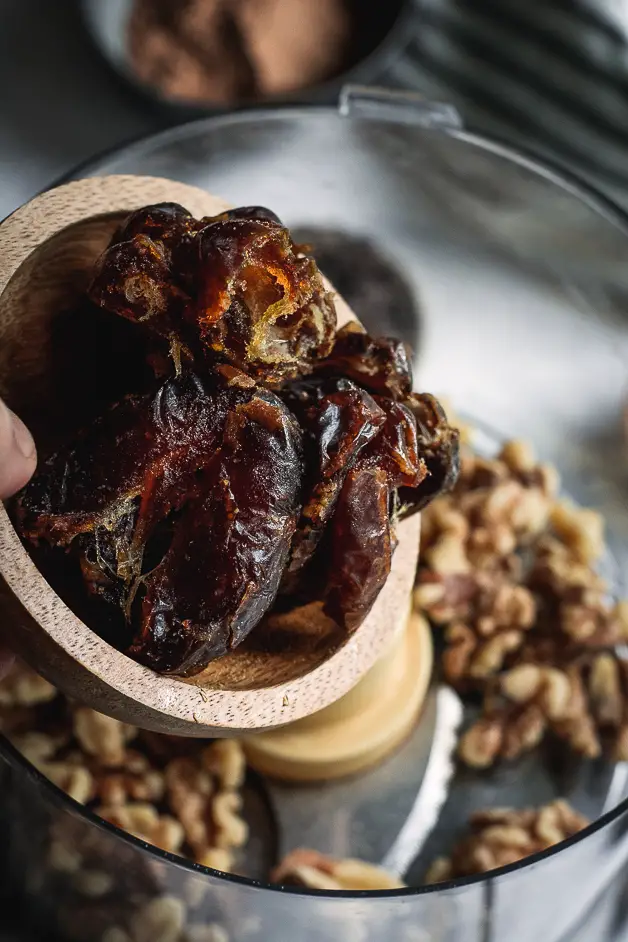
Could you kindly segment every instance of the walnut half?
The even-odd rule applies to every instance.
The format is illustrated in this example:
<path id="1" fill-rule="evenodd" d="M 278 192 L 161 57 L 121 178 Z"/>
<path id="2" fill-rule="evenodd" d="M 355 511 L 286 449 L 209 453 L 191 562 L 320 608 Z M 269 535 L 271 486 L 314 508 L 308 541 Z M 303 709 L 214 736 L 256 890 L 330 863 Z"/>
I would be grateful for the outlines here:
<path id="1" fill-rule="evenodd" d="M 471 816 L 469 823 L 469 834 L 457 844 L 448 858 L 437 858 L 426 873 L 426 883 L 434 883 L 487 872 L 516 862 L 530 855 L 544 850 L 572 836 L 589 824 L 588 820 L 569 805 L 565 800 L 560 799 L 536 809 L 495 808 L 477 812 Z"/>

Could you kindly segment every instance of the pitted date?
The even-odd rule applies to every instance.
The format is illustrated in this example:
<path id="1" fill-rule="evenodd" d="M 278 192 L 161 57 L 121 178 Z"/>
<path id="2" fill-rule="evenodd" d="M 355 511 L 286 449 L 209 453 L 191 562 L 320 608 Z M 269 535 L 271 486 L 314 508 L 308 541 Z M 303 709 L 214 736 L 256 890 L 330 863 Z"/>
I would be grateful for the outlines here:
<path id="1" fill-rule="evenodd" d="M 337 331 L 333 347 L 329 355 L 318 362 L 316 366 L 316 372 L 321 375 L 346 376 L 373 394 L 378 394 L 397 400 L 404 400 L 410 393 L 412 386 L 412 373 L 408 350 L 403 342 L 395 338 L 372 338 L 358 323 L 350 322 Z"/>
<path id="2" fill-rule="evenodd" d="M 372 338 L 356 323 L 336 330 L 336 310 L 314 261 L 292 242 L 289 232 L 269 209 L 250 205 L 198 220 L 175 202 L 139 208 L 122 223 L 96 266 L 88 297 L 103 310 L 136 323 L 141 360 L 132 393 L 111 406 L 71 444 L 48 458 L 11 508 L 24 541 L 62 561 L 82 599 L 74 609 L 103 612 L 116 621 L 115 644 L 157 672 L 191 675 L 238 645 L 253 631 L 281 592 L 281 606 L 316 597 L 344 632 L 354 631 L 370 610 L 390 571 L 397 522 L 452 486 L 458 473 L 458 436 L 432 395 L 413 393 L 410 360 L 404 344 L 392 338 Z"/>
<path id="3" fill-rule="evenodd" d="M 397 489 L 402 485 L 418 488 L 428 473 L 425 463 L 419 453 L 416 421 L 411 411 L 406 406 L 383 397 L 375 397 L 385 418 L 378 432 L 360 453 L 342 488 L 329 533 L 329 560 L 324 592 L 326 613 L 347 631 L 354 631 L 368 613 L 388 577 L 395 545 L 395 522 L 397 515 Z"/>
<path id="4" fill-rule="evenodd" d="M 311 370 L 313 362 L 331 351 L 336 323 L 335 307 L 313 259 L 299 251 L 275 215 L 262 207 L 246 207 L 196 221 L 175 204 L 163 204 L 136 212 L 118 232 L 100 260 L 89 291 L 92 302 L 140 324 L 170 344 L 177 363 L 180 351 L 190 352 L 196 369 L 203 358 L 230 363 L 254 376 L 263 385 L 272 386 Z"/>
<path id="5" fill-rule="evenodd" d="M 247 402 L 239 405 L 228 414 L 223 443 L 206 485 L 201 487 L 197 499 L 187 501 L 164 559 L 143 581 L 140 626 L 128 653 L 155 670 L 187 674 L 194 673 L 241 643 L 274 603 L 298 517 L 301 474 L 301 433 L 292 415 L 272 393 L 260 390 Z"/>
<path id="6" fill-rule="evenodd" d="M 118 606 L 128 627 L 128 652 L 160 672 L 188 673 L 200 670 L 213 658 L 241 642 L 273 602 L 298 517 L 301 476 L 301 432 L 285 405 L 269 391 L 238 386 L 207 391 L 197 376 L 186 374 L 165 383 L 152 395 L 130 397 L 118 404 L 66 451 L 51 457 L 16 502 L 16 516 L 25 538 L 67 548 L 78 559 L 87 591 L 105 604 Z"/>
<path id="7" fill-rule="evenodd" d="M 413 485 L 404 484 L 400 489 L 401 517 L 406 517 L 421 510 L 437 496 L 452 489 L 458 477 L 460 465 L 459 444 L 459 431 L 449 425 L 444 411 L 436 398 L 426 393 L 414 393 L 404 401 L 406 406 L 416 418 L 419 451 L 425 463 L 428 473 L 423 480 Z"/>
<path id="8" fill-rule="evenodd" d="M 327 582 L 325 588 L 325 613 L 350 633 L 359 626 L 373 605 L 390 572 L 394 544 L 390 517 L 388 476 L 384 470 L 366 465 L 355 468 L 349 472 L 341 493 L 331 527 L 329 546 L 330 556 Z"/>

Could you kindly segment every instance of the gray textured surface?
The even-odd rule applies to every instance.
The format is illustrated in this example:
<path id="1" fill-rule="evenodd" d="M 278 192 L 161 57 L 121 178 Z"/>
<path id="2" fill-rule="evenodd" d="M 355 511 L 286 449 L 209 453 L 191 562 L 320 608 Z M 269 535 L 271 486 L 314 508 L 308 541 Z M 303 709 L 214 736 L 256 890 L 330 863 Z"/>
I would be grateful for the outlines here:
<path id="1" fill-rule="evenodd" d="M 0 219 L 77 163 L 104 149 L 159 128 L 159 119 L 145 109 L 145 105 L 120 83 L 95 53 L 84 34 L 73 3 L 66 0 L 0 0 L 0 167 Z"/>

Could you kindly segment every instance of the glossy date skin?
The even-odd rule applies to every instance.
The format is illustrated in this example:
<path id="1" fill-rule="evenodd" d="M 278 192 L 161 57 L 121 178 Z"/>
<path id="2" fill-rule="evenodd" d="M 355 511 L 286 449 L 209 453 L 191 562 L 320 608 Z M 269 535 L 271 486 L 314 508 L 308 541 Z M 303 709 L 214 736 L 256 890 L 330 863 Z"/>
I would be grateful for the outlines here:
<path id="1" fill-rule="evenodd" d="M 259 206 L 244 208 L 197 220 L 175 204 L 163 204 L 136 212 L 119 231 L 99 261 L 89 291 L 90 300 L 104 308 L 139 324 L 168 344 L 176 365 L 182 353 L 199 369 L 202 361 L 230 363 L 255 377 L 260 384 L 273 387 L 288 379 L 311 371 L 313 362 L 331 351 L 336 323 L 336 309 L 313 259 L 301 253 L 275 215 Z"/>
<path id="2" fill-rule="evenodd" d="M 312 559 L 334 510 L 347 474 L 364 447 L 376 437 L 386 418 L 385 413 L 368 393 L 346 379 L 299 382 L 292 384 L 281 392 L 283 400 L 296 416 L 304 432 L 305 465 L 306 469 L 302 512 L 292 544 L 289 561 L 282 584 L 282 591 L 288 592 L 297 590 L 303 570 Z"/>
<path id="3" fill-rule="evenodd" d="M 403 405 L 384 397 L 375 397 L 386 418 L 378 433 L 363 450 L 345 480 L 332 521 L 329 536 L 329 565 L 324 595 L 326 613 L 350 633 L 359 626 L 370 610 L 389 575 L 395 543 L 395 522 L 398 487 L 418 489 L 429 472 L 419 453 L 416 422 L 411 411 Z"/>
<path id="4" fill-rule="evenodd" d="M 403 400 L 410 394 L 412 386 L 412 373 L 408 350 L 403 342 L 394 338 L 371 338 L 358 323 L 350 322 L 338 330 L 330 354 L 316 363 L 315 372 L 320 375 L 346 376 L 373 394 L 379 394 L 397 400 Z"/>
<path id="5" fill-rule="evenodd" d="M 443 408 L 435 397 L 427 393 L 412 393 L 405 401 L 405 405 L 413 414 L 417 424 L 418 446 L 425 463 L 428 473 L 424 480 L 411 487 L 404 483 L 400 488 L 399 497 L 402 506 L 400 517 L 404 518 L 422 510 L 438 495 L 450 491 L 456 483 L 460 469 L 459 440 L 459 431 L 449 425 Z"/>
<path id="6" fill-rule="evenodd" d="M 153 395 L 127 397 L 78 439 L 73 448 L 51 457 L 17 501 L 16 514 L 21 531 L 30 541 L 71 548 L 78 556 L 87 592 L 121 609 L 128 625 L 130 655 L 158 671 L 186 674 L 196 671 L 243 640 L 271 605 L 275 597 L 298 517 L 301 479 L 301 433 L 292 415 L 275 395 L 265 390 L 235 386 L 208 391 L 196 375 L 184 374 L 161 385 Z M 162 548 L 158 559 L 149 559 L 152 541 Z"/>
<path id="7" fill-rule="evenodd" d="M 26 543 L 61 557 L 78 579 L 85 599 L 123 624 L 114 643 L 156 672 L 191 675 L 244 642 L 281 594 L 283 607 L 305 598 L 323 600 L 325 612 L 346 632 L 353 632 L 368 614 L 390 571 L 397 521 L 421 508 L 455 483 L 458 471 L 458 436 L 433 396 L 413 392 L 408 350 L 395 338 L 372 338 L 356 323 L 336 330 L 336 310 L 313 260 L 299 250 L 278 218 L 264 207 L 244 207 L 199 220 L 178 204 L 165 203 L 140 209 L 128 217 L 97 264 L 88 296 L 104 313 L 131 320 L 145 347 L 137 376 L 155 373 L 148 387 L 113 404 L 72 443 L 49 457 L 12 507 L 16 524 Z"/>

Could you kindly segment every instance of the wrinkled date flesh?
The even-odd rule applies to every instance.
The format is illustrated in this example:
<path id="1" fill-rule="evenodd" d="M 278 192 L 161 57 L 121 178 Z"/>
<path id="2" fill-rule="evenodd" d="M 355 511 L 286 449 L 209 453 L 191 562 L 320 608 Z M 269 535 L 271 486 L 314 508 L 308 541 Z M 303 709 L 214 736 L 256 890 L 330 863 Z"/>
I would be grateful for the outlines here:
<path id="1" fill-rule="evenodd" d="M 458 439 L 436 400 L 426 394 L 413 394 L 408 354 L 402 343 L 388 338 L 372 339 L 356 324 L 337 330 L 334 303 L 313 260 L 297 247 L 275 214 L 261 207 L 246 207 L 197 221 L 181 205 L 164 203 L 134 212 L 121 226 L 97 264 L 88 295 L 105 312 L 132 320 L 145 335 L 144 361 L 155 371 L 151 387 L 114 403 L 68 446 L 49 456 L 12 506 L 15 522 L 24 540 L 39 552 L 58 554 L 80 579 L 82 596 L 103 611 L 114 612 L 124 627 L 118 638 L 125 653 L 158 672 L 191 675 L 239 645 L 271 609 L 279 592 L 285 599 L 322 598 L 326 612 L 346 631 L 355 631 L 370 609 L 390 572 L 397 519 L 418 510 L 455 482 L 458 470 Z"/>

